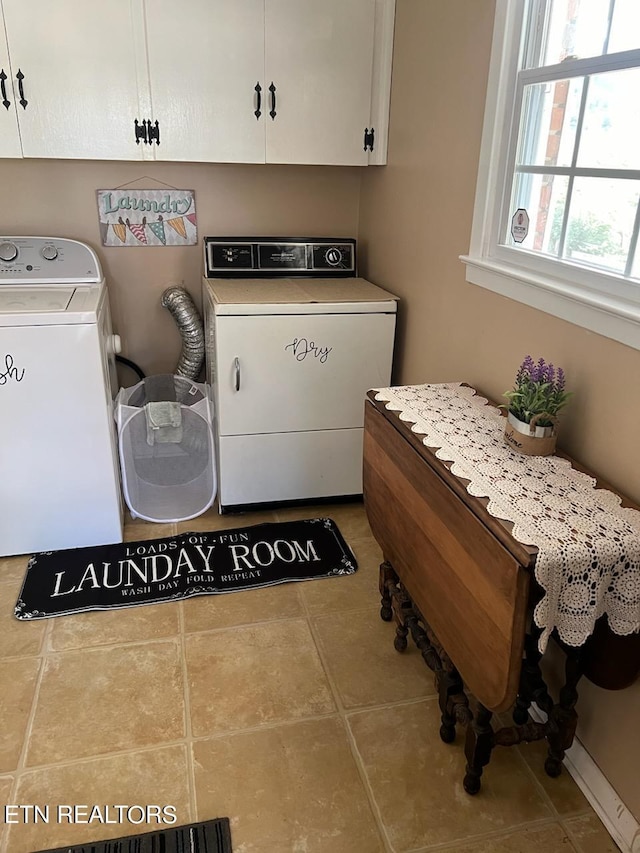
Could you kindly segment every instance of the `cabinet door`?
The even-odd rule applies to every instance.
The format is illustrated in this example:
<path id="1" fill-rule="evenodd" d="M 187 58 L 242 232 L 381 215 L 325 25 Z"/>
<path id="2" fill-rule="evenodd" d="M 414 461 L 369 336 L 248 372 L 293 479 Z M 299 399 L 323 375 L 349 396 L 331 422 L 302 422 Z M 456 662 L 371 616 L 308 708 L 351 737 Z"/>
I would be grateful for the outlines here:
<path id="1" fill-rule="evenodd" d="M 359 428 L 363 425 L 364 397 L 368 389 L 388 385 L 390 377 L 396 314 L 368 314 L 225 316 L 216 318 L 216 381 L 217 415 L 220 435 L 230 435 Z"/>
<path id="2" fill-rule="evenodd" d="M 16 101 L 13 91 L 12 82 L 13 78 L 9 61 L 9 56 L 5 38 L 2 14 L 2 8 L 0 5 L 0 157 L 22 157 L 16 110 Z"/>
<path id="3" fill-rule="evenodd" d="M 264 22 L 264 0 L 185 0 L 181 4 L 171 0 L 146 0 L 146 24 L 149 64 L 154 119 L 159 121 L 161 144 L 154 148 L 156 159 L 175 160 L 260 163 L 265 161 Z M 258 98 L 256 85 L 260 86 L 261 108 L 257 116 Z"/>
<path id="4" fill-rule="evenodd" d="M 136 18 L 141 0 L 112 0 L 108 3 L 95 3 L 84 0 L 31 0 L 3 0 L 6 28 L 14 80 L 14 89 L 18 94 L 17 75 L 23 75 L 22 86 L 27 107 L 17 109 L 24 157 L 44 157 L 110 159 L 142 159 L 150 148 L 135 141 L 134 119 L 144 119 L 139 110 L 139 72 L 144 66 L 144 43 L 138 41 Z"/>
<path id="5" fill-rule="evenodd" d="M 364 150 L 364 131 L 370 120 L 375 8 L 373 0 L 265 0 L 266 28 L 266 67 L 265 86 L 275 85 L 275 117 L 267 116 L 267 162 L 278 163 L 367 165 L 369 155 Z M 267 114 L 271 109 L 271 96 L 268 97 Z"/>

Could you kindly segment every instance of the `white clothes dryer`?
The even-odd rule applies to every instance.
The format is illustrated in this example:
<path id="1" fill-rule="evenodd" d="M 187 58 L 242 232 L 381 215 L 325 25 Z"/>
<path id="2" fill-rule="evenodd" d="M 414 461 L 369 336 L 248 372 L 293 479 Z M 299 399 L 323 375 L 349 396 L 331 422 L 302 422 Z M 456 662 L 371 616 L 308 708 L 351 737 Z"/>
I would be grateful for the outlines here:
<path id="1" fill-rule="evenodd" d="M 206 237 L 203 294 L 206 337 L 207 379 L 213 394 L 218 480 L 218 500 L 220 512 L 255 505 L 362 495 L 363 409 L 367 390 L 390 385 L 398 297 L 356 275 L 356 241 L 351 238 L 230 238 Z"/>
<path id="2" fill-rule="evenodd" d="M 119 338 L 112 333 L 107 289 L 97 256 L 89 246 L 74 240 L 51 237 L 10 237 L 0 237 L 0 556 L 122 542 L 123 517 L 113 404 L 117 386 L 115 355 L 119 350 Z"/>

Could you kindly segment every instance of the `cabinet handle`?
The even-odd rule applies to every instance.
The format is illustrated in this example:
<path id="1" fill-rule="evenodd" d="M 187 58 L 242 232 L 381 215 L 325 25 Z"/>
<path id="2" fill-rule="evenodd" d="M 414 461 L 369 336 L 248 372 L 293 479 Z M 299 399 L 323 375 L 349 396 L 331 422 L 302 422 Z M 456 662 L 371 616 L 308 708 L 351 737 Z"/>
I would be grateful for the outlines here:
<path id="1" fill-rule="evenodd" d="M 261 87 L 258 81 L 255 86 L 256 98 L 256 103 L 257 105 L 254 114 L 257 120 L 261 117 Z"/>
<path id="2" fill-rule="evenodd" d="M 139 146 L 141 139 L 144 143 L 148 143 L 147 134 L 147 130 L 146 121 L 144 120 L 140 124 L 136 118 L 134 122 L 135 130 L 135 141 Z"/>
<path id="3" fill-rule="evenodd" d="M 236 357 L 234 360 L 235 380 L 235 390 L 237 393 L 240 389 L 240 365 L 239 358 Z"/>
<path id="4" fill-rule="evenodd" d="M 6 84 L 7 76 L 4 71 L 4 69 L 0 69 L 0 92 L 2 96 L 2 103 L 4 107 L 8 110 L 11 104 L 11 102 L 7 99 L 6 88 Z"/>
<path id="5" fill-rule="evenodd" d="M 19 102 L 24 110 L 29 102 L 25 99 L 23 85 L 24 76 L 20 69 L 16 75 L 16 79 L 18 80 L 18 87 L 20 96 L 20 100 Z"/>
<path id="6" fill-rule="evenodd" d="M 276 114 L 276 87 L 272 81 L 269 87 L 269 90 L 271 94 L 271 106 L 270 115 L 272 119 L 275 119 Z"/>

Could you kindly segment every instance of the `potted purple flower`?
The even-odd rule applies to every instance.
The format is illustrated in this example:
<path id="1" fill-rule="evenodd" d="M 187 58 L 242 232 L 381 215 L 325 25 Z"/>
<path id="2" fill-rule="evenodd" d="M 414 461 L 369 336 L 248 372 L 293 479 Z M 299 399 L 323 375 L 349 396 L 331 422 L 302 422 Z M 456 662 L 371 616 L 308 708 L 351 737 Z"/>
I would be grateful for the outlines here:
<path id="1" fill-rule="evenodd" d="M 551 455 L 555 449 L 557 433 L 558 414 L 566 404 L 572 392 L 566 391 L 564 371 L 541 358 L 536 362 L 527 354 L 517 373 L 514 388 L 503 395 L 509 400 L 508 405 L 503 405 L 507 410 L 507 419 L 504 440 L 512 448 L 527 455 Z"/>

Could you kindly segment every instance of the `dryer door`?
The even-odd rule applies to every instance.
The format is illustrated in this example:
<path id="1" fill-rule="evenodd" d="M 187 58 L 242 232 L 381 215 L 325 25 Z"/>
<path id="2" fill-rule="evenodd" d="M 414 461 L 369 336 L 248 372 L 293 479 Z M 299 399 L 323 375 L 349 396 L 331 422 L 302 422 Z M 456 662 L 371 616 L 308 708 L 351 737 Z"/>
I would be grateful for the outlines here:
<path id="1" fill-rule="evenodd" d="M 395 314 L 309 314 L 253 316 L 216 316 L 216 336 L 215 381 L 217 385 L 219 435 L 240 435 L 362 427 L 365 392 L 371 388 L 388 386 L 390 379 L 395 322 Z"/>

